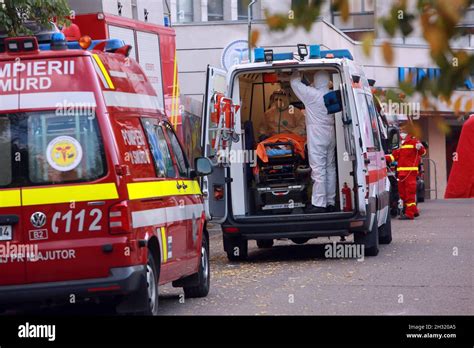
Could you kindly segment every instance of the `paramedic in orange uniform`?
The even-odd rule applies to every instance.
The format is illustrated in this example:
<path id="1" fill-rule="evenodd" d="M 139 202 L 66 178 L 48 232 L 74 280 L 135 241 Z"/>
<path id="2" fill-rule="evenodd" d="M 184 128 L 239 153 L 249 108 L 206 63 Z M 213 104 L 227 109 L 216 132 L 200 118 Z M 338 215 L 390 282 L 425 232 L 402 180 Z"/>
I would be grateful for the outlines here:
<path id="1" fill-rule="evenodd" d="M 388 163 L 396 161 L 397 163 L 398 181 L 398 188 L 400 197 L 403 201 L 404 207 L 404 213 L 399 218 L 403 220 L 412 220 L 420 214 L 416 205 L 416 194 L 418 170 L 422 158 L 425 154 L 426 150 L 420 141 L 416 138 L 408 134 L 402 130 L 401 135 L 400 133 L 403 142 L 400 148 L 393 151 L 393 154 L 385 156 Z"/>

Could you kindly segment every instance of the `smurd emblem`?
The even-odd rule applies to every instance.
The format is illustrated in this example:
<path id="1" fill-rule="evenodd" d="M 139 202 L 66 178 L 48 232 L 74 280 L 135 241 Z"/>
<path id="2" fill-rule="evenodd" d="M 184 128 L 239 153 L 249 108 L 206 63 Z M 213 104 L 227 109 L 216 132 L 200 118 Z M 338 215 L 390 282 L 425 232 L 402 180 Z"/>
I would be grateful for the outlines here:
<path id="1" fill-rule="evenodd" d="M 45 225 L 46 221 L 46 216 L 44 213 L 40 212 L 36 212 L 31 215 L 30 221 L 34 227 L 39 228 L 43 227 Z"/>

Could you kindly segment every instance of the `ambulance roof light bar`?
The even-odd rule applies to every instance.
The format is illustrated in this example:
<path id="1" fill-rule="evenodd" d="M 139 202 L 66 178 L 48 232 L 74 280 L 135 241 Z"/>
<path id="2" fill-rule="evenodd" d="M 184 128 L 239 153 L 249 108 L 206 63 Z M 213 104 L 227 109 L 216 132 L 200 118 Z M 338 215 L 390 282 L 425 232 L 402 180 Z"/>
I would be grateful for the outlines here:
<path id="1" fill-rule="evenodd" d="M 261 62 L 272 63 L 273 61 L 292 60 L 293 58 L 293 53 L 274 53 L 272 49 L 265 49 L 260 47 L 254 49 L 254 62 Z"/>
<path id="2" fill-rule="evenodd" d="M 349 50 L 345 49 L 327 50 L 321 50 L 320 45 L 309 45 L 309 55 L 308 52 L 308 46 L 301 44 L 297 44 L 298 54 L 301 60 L 304 57 L 309 56 L 309 59 L 330 58 L 345 58 L 353 60 L 353 57 Z M 265 62 L 270 63 L 274 61 L 289 60 L 294 60 L 294 53 L 273 53 L 273 50 L 272 50 L 259 47 L 254 49 L 254 62 Z"/>
<path id="3" fill-rule="evenodd" d="M 126 45 L 124 41 L 119 39 L 108 39 L 104 40 L 92 40 L 88 50 L 93 50 L 95 46 L 101 45 L 105 42 L 105 51 L 109 52 L 113 52 L 120 48 Z M 71 41 L 69 42 L 65 42 L 65 48 L 63 49 L 83 50 L 83 49 L 78 41 Z M 39 49 L 43 51 L 47 51 L 54 50 L 55 45 L 58 45 L 58 43 L 51 42 L 46 44 L 40 44 Z"/>

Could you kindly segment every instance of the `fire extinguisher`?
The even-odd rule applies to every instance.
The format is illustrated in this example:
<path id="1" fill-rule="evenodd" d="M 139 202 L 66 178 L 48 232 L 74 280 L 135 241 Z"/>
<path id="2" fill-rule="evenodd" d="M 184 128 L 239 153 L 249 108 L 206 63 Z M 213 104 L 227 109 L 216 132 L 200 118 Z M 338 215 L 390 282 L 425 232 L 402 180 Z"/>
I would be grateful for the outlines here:
<path id="1" fill-rule="evenodd" d="M 348 212 L 352 211 L 352 203 L 351 190 L 347 183 L 345 182 L 341 191 L 342 193 L 343 212 Z"/>

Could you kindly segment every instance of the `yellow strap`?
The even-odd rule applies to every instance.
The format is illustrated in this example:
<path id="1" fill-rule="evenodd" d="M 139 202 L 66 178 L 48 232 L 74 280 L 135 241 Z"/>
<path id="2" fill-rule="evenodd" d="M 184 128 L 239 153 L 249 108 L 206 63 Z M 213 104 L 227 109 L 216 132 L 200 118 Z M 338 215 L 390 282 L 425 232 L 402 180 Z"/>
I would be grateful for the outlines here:
<path id="1" fill-rule="evenodd" d="M 112 81 L 110 76 L 107 71 L 103 63 L 100 58 L 97 54 L 93 54 L 93 57 L 99 67 L 107 82 L 109 88 L 111 89 L 115 89 L 115 87 Z"/>
<path id="2" fill-rule="evenodd" d="M 127 184 L 127 187 L 130 200 L 150 198 L 170 196 L 196 194 L 201 194 L 199 183 L 194 180 L 180 180 L 175 179 L 171 180 L 168 180 Z M 185 188 L 177 188 L 184 183 L 187 187 Z"/>
<path id="3" fill-rule="evenodd" d="M 417 204 L 415 203 L 410 203 L 406 204 L 407 207 L 414 206 Z"/>
<path id="4" fill-rule="evenodd" d="M 389 156 L 392 162 L 396 160 L 395 159 L 393 155 L 391 153 Z"/>
<path id="5" fill-rule="evenodd" d="M 397 171 L 418 171 L 418 167 L 399 167 L 398 166 Z"/>
<path id="6" fill-rule="evenodd" d="M 404 149 L 414 148 L 414 145 L 402 145 L 401 148 Z"/>
<path id="7" fill-rule="evenodd" d="M 40 188 L 28 188 L 22 189 L 22 200 L 23 206 L 39 205 L 46 204 L 70 203 L 75 202 L 92 201 L 116 199 L 119 197 L 115 183 L 105 183 L 103 184 L 92 184 Z"/>
<path id="8" fill-rule="evenodd" d="M 11 207 L 16 207 L 21 206 L 21 192 L 18 188 L 13 190 L 1 190 L 0 193 L 0 208 Z"/>

